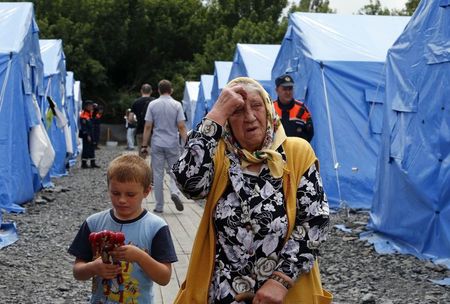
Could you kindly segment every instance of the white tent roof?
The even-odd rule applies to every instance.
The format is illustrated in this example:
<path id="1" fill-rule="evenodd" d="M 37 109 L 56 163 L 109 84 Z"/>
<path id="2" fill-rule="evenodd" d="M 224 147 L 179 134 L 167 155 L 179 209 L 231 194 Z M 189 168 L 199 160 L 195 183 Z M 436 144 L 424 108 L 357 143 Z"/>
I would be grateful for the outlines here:
<path id="1" fill-rule="evenodd" d="M 33 3 L 0 3 L 0 53 L 19 52 L 22 48 L 24 39 L 30 27 L 32 22 L 37 32 L 38 30 L 37 26 L 34 22 L 33 16 L 34 18 Z"/>
<path id="2" fill-rule="evenodd" d="M 315 60 L 336 61 L 374 61 L 381 62 L 385 61 L 387 51 L 392 45 L 402 32 L 409 20 L 409 17 L 389 16 L 349 15 L 312 13 L 292 13 L 290 17 L 289 29 L 303 33 L 299 36 L 304 38 L 304 47 L 309 51 L 309 55 Z M 285 36 L 289 35 L 288 31 Z"/>

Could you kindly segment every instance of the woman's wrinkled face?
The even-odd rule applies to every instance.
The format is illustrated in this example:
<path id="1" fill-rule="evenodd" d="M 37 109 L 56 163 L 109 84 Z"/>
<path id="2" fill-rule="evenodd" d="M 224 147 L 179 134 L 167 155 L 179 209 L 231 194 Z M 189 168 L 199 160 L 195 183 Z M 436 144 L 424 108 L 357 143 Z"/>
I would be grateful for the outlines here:
<path id="1" fill-rule="evenodd" d="M 243 106 L 237 108 L 231 116 L 229 117 L 228 122 L 235 138 L 243 148 L 250 152 L 252 152 L 261 148 L 266 134 L 267 123 L 266 108 L 262 97 L 256 92 L 247 92 L 247 97 L 244 102 Z"/>

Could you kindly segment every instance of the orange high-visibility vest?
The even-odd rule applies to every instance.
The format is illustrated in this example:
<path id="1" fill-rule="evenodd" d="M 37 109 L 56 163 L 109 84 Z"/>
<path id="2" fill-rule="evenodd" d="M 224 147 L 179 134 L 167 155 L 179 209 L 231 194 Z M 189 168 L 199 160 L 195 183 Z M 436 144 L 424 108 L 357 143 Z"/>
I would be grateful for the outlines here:
<path id="1" fill-rule="evenodd" d="M 294 105 L 289 111 L 289 118 L 291 119 L 295 119 L 295 118 L 303 120 L 306 124 L 311 118 L 311 116 L 304 103 L 298 100 L 294 100 Z M 276 111 L 280 118 L 282 118 L 282 110 L 279 106 L 278 101 L 274 101 L 274 106 Z"/>

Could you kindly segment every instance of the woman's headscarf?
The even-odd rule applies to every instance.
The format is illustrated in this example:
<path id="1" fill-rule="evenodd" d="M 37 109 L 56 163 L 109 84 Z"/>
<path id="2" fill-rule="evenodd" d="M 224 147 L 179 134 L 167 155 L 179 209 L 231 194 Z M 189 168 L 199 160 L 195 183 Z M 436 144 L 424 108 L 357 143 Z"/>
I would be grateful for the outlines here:
<path id="1" fill-rule="evenodd" d="M 263 87 L 256 81 L 247 77 L 240 77 L 234 79 L 227 84 L 227 87 L 231 87 L 237 85 L 243 85 L 245 87 L 250 84 L 259 88 L 258 92 L 261 96 L 265 104 L 267 121 L 266 134 L 261 149 L 253 152 L 250 152 L 243 148 L 239 144 L 232 134 L 231 128 L 228 122 L 224 125 L 224 140 L 229 151 L 237 155 L 241 160 L 241 167 L 245 168 L 251 164 L 267 162 L 271 175 L 276 178 L 280 178 L 283 173 L 284 162 L 282 156 L 277 150 L 282 144 L 286 138 L 284 130 L 279 117 L 276 112 L 272 101 L 270 97 Z"/>

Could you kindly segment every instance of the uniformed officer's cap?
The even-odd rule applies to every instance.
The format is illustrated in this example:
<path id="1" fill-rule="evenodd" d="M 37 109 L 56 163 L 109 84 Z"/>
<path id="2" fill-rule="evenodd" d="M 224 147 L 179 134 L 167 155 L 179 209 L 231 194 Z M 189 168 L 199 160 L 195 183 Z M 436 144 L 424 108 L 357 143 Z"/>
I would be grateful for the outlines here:
<path id="1" fill-rule="evenodd" d="M 94 102 L 90 100 L 86 100 L 84 101 L 83 102 L 83 109 L 87 107 L 89 105 L 93 105 L 94 103 Z"/>
<path id="2" fill-rule="evenodd" d="M 277 88 L 279 86 L 288 87 L 292 87 L 294 86 L 294 82 L 292 77 L 289 75 L 285 74 L 276 78 L 275 83 Z"/>

